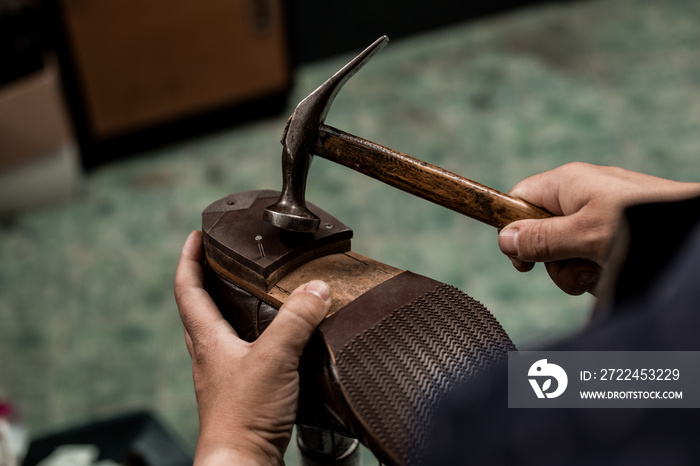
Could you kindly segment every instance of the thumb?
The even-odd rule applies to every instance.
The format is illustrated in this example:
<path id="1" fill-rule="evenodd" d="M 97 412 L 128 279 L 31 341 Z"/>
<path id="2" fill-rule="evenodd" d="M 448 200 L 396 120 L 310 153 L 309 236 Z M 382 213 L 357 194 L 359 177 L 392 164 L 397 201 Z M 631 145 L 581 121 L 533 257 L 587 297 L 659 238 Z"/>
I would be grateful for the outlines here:
<path id="1" fill-rule="evenodd" d="M 327 314 L 331 304 L 331 289 L 324 281 L 314 280 L 306 284 L 300 286 L 293 291 L 285 303 L 281 306 L 277 315 L 258 340 L 257 345 L 267 346 L 273 345 L 275 350 L 298 359 L 301 355 L 306 344 L 314 331 Z"/>
<path id="2" fill-rule="evenodd" d="M 525 262 L 547 262 L 573 258 L 588 258 L 591 252 L 586 250 L 586 241 L 581 237 L 583 233 L 576 225 L 576 214 L 568 216 L 559 216 L 546 219 L 530 219 L 513 222 L 500 231 L 498 241 L 499 247 L 503 253 L 513 259 Z"/>

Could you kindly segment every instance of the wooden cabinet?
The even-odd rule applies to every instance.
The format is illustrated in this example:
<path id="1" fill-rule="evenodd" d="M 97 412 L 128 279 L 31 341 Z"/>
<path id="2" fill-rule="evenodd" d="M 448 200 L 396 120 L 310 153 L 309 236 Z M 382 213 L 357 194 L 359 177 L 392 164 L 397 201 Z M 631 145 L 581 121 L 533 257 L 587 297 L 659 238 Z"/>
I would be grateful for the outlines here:
<path id="1" fill-rule="evenodd" d="M 84 145 L 114 138 L 211 111 L 286 93 L 291 81 L 283 0 L 56 0 L 61 20 L 61 33 L 63 44 L 62 65 L 67 68 L 74 112 L 79 113 L 77 120 Z"/>

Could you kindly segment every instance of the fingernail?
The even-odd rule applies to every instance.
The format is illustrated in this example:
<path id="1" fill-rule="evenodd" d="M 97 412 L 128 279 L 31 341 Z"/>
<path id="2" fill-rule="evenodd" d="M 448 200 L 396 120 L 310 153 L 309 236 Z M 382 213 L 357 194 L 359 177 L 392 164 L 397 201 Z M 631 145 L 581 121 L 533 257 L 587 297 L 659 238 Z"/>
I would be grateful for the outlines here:
<path id="1" fill-rule="evenodd" d="M 578 275 L 578 282 L 589 287 L 595 285 L 596 282 L 598 278 L 598 274 L 597 274 L 593 272 L 580 272 Z"/>
<path id="2" fill-rule="evenodd" d="M 322 281 L 318 280 L 313 280 L 306 285 L 305 291 L 312 293 L 316 295 L 324 301 L 326 301 L 330 297 L 331 291 L 329 285 Z"/>
<path id="3" fill-rule="evenodd" d="M 515 228 L 501 230 L 503 231 L 499 234 L 498 243 L 500 250 L 506 255 L 512 257 L 518 257 L 518 236 L 519 230 Z"/>

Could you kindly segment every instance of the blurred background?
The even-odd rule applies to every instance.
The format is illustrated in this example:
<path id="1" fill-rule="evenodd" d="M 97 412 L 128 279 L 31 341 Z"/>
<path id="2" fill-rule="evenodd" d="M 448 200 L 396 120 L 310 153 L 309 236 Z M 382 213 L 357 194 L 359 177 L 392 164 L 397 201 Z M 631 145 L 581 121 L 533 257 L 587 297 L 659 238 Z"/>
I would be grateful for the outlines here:
<path id="1" fill-rule="evenodd" d="M 488 8 L 451 0 L 424 2 L 221 0 L 184 1 L 0 0 L 0 400 L 9 400 L 20 411 L 32 438 L 133 411 L 148 411 L 158 417 L 187 452 L 194 451 L 198 426 L 189 362 L 172 293 L 175 266 L 186 235 L 200 226 L 200 213 L 208 204 L 233 192 L 281 187 L 280 134 L 296 104 L 379 35 L 388 34 L 393 41 L 342 89 L 326 121 L 330 125 L 438 165 L 505 192 L 522 178 L 574 161 L 619 166 L 677 180 L 698 181 L 697 149 L 700 145 L 700 3 L 690 0 L 495 1 Z M 314 159 L 306 197 L 354 229 L 353 249 L 362 255 L 454 285 L 489 307 L 520 348 L 531 348 L 576 332 L 585 324 L 594 301 L 591 296 L 568 297 L 551 284 L 542 266 L 520 275 L 498 251 L 495 230 L 321 159 Z M 293 448 L 287 463 L 296 464 Z"/>

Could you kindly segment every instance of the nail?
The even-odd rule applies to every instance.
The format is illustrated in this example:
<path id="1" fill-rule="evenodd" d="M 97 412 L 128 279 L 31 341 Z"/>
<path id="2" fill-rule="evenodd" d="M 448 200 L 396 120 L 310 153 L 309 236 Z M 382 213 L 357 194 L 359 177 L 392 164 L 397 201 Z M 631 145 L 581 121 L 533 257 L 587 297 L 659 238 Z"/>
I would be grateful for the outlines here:
<path id="1" fill-rule="evenodd" d="M 518 257 L 518 238 L 519 230 L 516 228 L 512 228 L 510 229 L 506 228 L 499 233 L 498 243 L 500 250 L 506 255 L 510 257 Z"/>
<path id="2" fill-rule="evenodd" d="M 595 285 L 598 279 L 599 275 L 598 273 L 584 271 L 579 273 L 577 278 L 580 283 L 589 287 Z"/>
<path id="3" fill-rule="evenodd" d="M 262 236 L 259 235 L 255 237 L 255 239 L 257 242 L 260 254 L 261 257 L 265 257 L 265 254 L 264 249 L 262 243 Z"/>
<path id="4" fill-rule="evenodd" d="M 329 285 L 322 281 L 318 280 L 313 280 L 306 285 L 305 291 L 309 292 L 316 295 L 324 301 L 326 301 L 330 297 L 331 291 Z"/>

